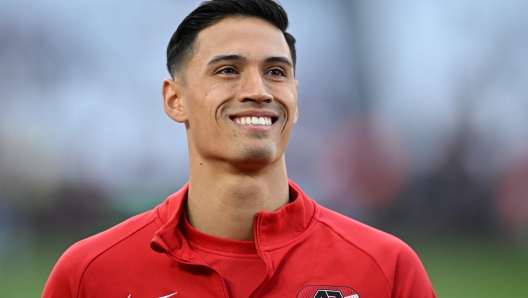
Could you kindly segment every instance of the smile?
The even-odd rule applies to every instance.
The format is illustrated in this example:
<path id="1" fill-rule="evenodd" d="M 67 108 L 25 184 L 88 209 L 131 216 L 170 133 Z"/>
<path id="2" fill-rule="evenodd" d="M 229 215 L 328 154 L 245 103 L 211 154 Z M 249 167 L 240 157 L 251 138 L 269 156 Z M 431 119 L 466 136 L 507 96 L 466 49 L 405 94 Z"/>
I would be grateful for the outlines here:
<path id="1" fill-rule="evenodd" d="M 234 119 L 233 119 L 236 123 L 244 125 L 250 125 L 267 126 L 271 126 L 273 122 L 271 117 L 254 117 L 245 116 L 243 117 L 238 117 Z"/>

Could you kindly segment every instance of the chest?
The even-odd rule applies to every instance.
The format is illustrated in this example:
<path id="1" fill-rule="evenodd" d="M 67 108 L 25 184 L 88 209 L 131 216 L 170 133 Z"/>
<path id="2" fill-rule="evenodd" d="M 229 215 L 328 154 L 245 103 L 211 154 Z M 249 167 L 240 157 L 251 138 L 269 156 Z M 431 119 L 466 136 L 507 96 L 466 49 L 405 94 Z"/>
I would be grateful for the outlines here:
<path id="1" fill-rule="evenodd" d="M 155 252 L 149 249 L 108 253 L 95 261 L 87 269 L 82 280 L 79 297 L 165 298 L 214 297 L 266 297 L 331 298 L 390 297 L 390 290 L 387 282 L 374 262 L 361 254 L 337 249 L 322 251 L 313 248 L 294 247 L 264 254 L 265 260 L 246 260 L 219 258 L 211 258 L 207 260 L 212 266 L 184 264 L 165 254 Z M 265 264 L 270 266 L 270 274 Z"/>

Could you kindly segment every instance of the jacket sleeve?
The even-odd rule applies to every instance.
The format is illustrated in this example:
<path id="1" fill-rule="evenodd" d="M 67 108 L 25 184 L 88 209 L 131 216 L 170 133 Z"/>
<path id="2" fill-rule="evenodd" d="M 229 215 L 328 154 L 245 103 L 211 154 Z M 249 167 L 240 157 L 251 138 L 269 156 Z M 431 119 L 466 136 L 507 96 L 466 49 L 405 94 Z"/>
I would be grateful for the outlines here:
<path id="1" fill-rule="evenodd" d="M 392 294 L 392 298 L 406 298 L 410 297 L 431 298 L 436 298 L 436 295 L 423 265 L 415 252 L 411 248 L 406 245 L 404 245 L 400 251 L 397 258 L 396 267 L 394 270 Z"/>
<path id="2" fill-rule="evenodd" d="M 60 258 L 54 267 L 46 283 L 43 291 L 42 298 L 77 298 L 80 284 L 83 274 L 87 266 L 86 260 L 82 258 L 81 254 L 78 253 L 77 244 L 75 244 L 66 251 Z"/>

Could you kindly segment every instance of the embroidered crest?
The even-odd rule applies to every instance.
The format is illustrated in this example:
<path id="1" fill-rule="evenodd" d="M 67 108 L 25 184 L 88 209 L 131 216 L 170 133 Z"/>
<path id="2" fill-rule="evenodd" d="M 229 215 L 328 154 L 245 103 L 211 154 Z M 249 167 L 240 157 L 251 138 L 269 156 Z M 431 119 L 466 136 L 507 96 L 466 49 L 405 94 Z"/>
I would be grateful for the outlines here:
<path id="1" fill-rule="evenodd" d="M 305 287 L 301 289 L 297 295 L 297 298 L 360 298 L 358 293 L 353 289 L 349 287 L 336 286 L 316 285 L 311 285 Z"/>

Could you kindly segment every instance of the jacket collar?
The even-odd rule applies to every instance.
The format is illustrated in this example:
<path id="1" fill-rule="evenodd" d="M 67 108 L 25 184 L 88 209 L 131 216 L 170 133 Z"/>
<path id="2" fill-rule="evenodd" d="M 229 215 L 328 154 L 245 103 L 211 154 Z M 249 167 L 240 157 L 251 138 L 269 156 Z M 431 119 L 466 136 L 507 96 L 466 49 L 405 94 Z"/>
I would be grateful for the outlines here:
<path id="1" fill-rule="evenodd" d="M 276 249 L 295 241 L 304 235 L 315 222 L 313 218 L 318 212 L 314 203 L 296 184 L 289 180 L 289 189 L 291 202 L 283 206 L 279 210 L 272 212 L 259 212 L 255 218 L 255 242 L 258 250 L 263 251 L 268 251 Z M 201 263 L 200 259 L 193 252 L 179 228 L 179 222 L 183 219 L 182 214 L 189 186 L 188 182 L 182 189 L 168 197 L 167 200 L 156 208 L 157 216 L 156 222 L 160 227 L 151 242 L 151 246 L 155 251 L 169 254 L 184 262 L 196 262 Z"/>

